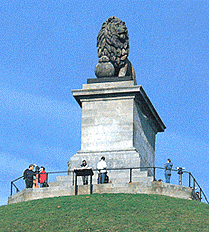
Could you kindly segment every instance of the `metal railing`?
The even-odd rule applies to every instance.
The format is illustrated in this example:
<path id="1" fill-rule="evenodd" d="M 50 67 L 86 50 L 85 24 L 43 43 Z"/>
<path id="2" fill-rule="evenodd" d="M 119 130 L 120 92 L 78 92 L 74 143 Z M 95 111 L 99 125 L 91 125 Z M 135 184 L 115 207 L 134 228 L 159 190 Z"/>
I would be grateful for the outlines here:
<path id="1" fill-rule="evenodd" d="M 203 190 L 195 178 L 192 174 L 191 172 L 186 172 L 186 171 L 184 172 L 189 174 L 189 187 L 193 188 L 192 189 L 192 199 L 195 200 L 201 201 L 203 198 L 204 196 L 205 201 L 209 204 L 208 200 Z M 196 188 L 199 188 L 199 193 L 197 190 L 195 193 Z"/>
<path id="2" fill-rule="evenodd" d="M 24 179 L 24 176 L 20 176 L 20 177 L 11 181 L 10 195 L 12 196 L 13 194 L 13 186 L 16 190 L 16 194 L 17 193 L 20 191 L 19 188 L 13 183 L 19 180 Z M 58 171 L 54 172 L 48 172 L 44 173 L 47 174 L 47 183 L 48 181 L 48 176 L 54 174 L 69 174 L 69 171 Z M 37 174 L 41 174 L 39 173 L 34 172 L 34 176 L 36 176 Z"/>
<path id="3" fill-rule="evenodd" d="M 182 185 L 182 177 L 183 173 L 188 175 L 186 179 L 188 179 L 186 186 L 192 188 L 192 199 L 195 200 L 200 201 L 204 200 L 208 205 L 209 203 L 209 202 L 206 195 L 194 176 L 193 176 L 191 172 L 183 171 L 180 174 L 178 169 L 174 169 L 170 170 L 175 173 L 176 171 L 179 176 L 179 185 Z M 156 181 L 157 171 L 164 171 L 165 169 L 166 168 L 158 167 L 134 167 L 130 168 L 107 168 L 107 171 L 112 171 L 129 170 L 129 183 L 133 182 L 133 170 L 137 170 L 140 169 L 140 171 L 148 171 L 148 176 L 149 176 L 153 177 L 153 181 Z M 65 174 L 69 175 L 71 172 L 73 175 L 72 185 L 76 184 L 75 183 L 75 179 L 74 170 L 69 170 L 67 171 L 62 171 L 46 172 L 47 176 L 55 174 Z M 16 184 L 15 183 L 23 178 L 23 176 L 11 181 L 11 190 L 10 195 L 14 194 L 13 193 L 13 188 L 17 189 L 16 190 L 16 193 L 20 191 Z M 98 170 L 93 168 L 93 172 L 98 172 Z"/>

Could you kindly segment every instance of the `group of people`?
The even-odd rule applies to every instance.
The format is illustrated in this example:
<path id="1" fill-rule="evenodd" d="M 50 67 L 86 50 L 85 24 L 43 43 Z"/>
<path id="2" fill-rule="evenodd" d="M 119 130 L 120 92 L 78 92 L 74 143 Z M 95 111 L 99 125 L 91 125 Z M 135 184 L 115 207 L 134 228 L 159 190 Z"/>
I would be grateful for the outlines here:
<path id="1" fill-rule="evenodd" d="M 98 175 L 98 184 L 102 184 L 109 181 L 106 179 L 108 178 L 107 173 L 107 165 L 105 161 L 105 157 L 103 155 L 100 160 L 97 164 L 97 168 L 99 172 Z M 171 161 L 171 159 L 167 159 L 167 163 L 164 165 L 165 169 L 165 181 L 166 183 L 170 183 L 171 176 L 171 172 L 173 165 Z M 83 180 L 83 185 L 88 185 L 88 176 L 82 176 Z M 81 166 L 83 168 L 87 168 L 88 166 L 86 160 L 83 160 Z M 161 178 L 159 181 L 160 182 L 162 182 Z"/>
<path id="2" fill-rule="evenodd" d="M 98 184 L 108 183 L 106 182 L 108 182 L 107 169 L 107 165 L 105 161 L 105 157 L 103 155 L 100 159 L 100 160 L 97 164 L 97 168 L 99 173 L 98 174 Z M 83 185 L 88 185 L 88 176 L 82 176 L 83 180 Z M 88 166 L 86 160 L 83 160 L 81 166 L 81 168 L 87 168 Z"/>
<path id="3" fill-rule="evenodd" d="M 37 165 L 34 172 L 34 169 L 35 165 L 30 163 L 29 168 L 28 168 L 24 171 L 23 176 L 24 181 L 25 179 L 26 188 L 33 188 L 33 185 L 37 183 L 41 184 L 40 185 L 40 187 L 48 187 L 47 178 L 47 174 L 45 170 L 45 167 L 41 166 L 39 170 L 39 168 Z M 107 169 L 106 171 L 107 165 L 105 161 L 105 157 L 103 155 L 97 165 L 97 168 L 99 172 L 98 177 L 98 184 L 108 182 Z M 82 168 L 88 168 L 88 164 L 87 164 L 86 160 L 83 160 L 81 165 L 79 166 Z M 83 180 L 83 185 L 88 185 L 88 176 L 82 176 Z"/>
<path id="4" fill-rule="evenodd" d="M 23 174 L 23 179 L 25 180 L 26 188 L 32 188 L 35 181 L 34 177 L 36 176 L 36 179 L 40 185 L 40 187 L 48 187 L 47 178 L 47 174 L 44 167 L 42 166 L 40 167 L 40 171 L 38 166 L 36 166 L 36 171 L 33 171 L 35 165 L 31 164 L 28 169 L 25 170 Z M 107 169 L 107 165 L 105 161 L 105 157 L 103 156 L 102 156 L 97 164 L 98 174 L 98 184 L 101 184 L 108 183 Z M 173 164 L 172 165 L 171 159 L 168 159 L 166 164 L 164 165 L 165 169 L 165 177 L 166 183 L 170 183 L 171 173 L 172 168 Z M 87 164 L 86 160 L 83 160 L 81 165 L 79 166 L 82 168 L 88 168 L 88 164 Z M 83 180 L 83 185 L 88 185 L 88 176 L 82 176 Z"/>
<path id="5" fill-rule="evenodd" d="M 40 167 L 36 166 L 36 170 L 34 171 L 33 171 L 35 166 L 34 164 L 30 164 L 28 169 L 25 170 L 23 174 L 23 179 L 25 180 L 26 188 L 33 188 L 33 186 L 36 182 L 34 177 L 36 177 L 37 182 L 40 184 L 40 187 L 48 187 L 47 180 L 47 174 L 45 170 L 45 167 L 41 166 L 39 170 L 39 168 Z"/>

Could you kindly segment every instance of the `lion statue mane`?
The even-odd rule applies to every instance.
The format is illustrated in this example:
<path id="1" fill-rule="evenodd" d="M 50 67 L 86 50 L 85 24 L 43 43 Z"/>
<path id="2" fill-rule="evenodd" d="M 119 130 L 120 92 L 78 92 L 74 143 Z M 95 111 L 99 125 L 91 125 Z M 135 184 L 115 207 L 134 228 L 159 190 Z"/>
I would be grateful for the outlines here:
<path id="1" fill-rule="evenodd" d="M 98 35 L 97 40 L 98 53 L 99 61 L 95 69 L 95 73 L 98 78 L 103 77 L 118 77 L 131 76 L 135 81 L 135 73 L 130 61 L 128 60 L 129 48 L 129 42 L 128 31 L 125 23 L 118 19 L 117 17 L 113 16 L 103 23 L 102 27 Z"/>

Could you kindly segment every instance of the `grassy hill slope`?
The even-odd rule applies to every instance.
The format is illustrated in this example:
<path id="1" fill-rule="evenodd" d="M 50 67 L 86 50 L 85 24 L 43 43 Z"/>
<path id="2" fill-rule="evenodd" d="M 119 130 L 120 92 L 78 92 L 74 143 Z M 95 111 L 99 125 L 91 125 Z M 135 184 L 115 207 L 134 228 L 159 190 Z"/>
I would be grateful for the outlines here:
<path id="1" fill-rule="evenodd" d="M 49 232 L 54 231 L 110 231 L 114 232 L 119 231 L 130 232 L 140 231 L 209 231 L 209 205 L 199 202 L 173 198 L 156 195 L 143 195 L 121 194 L 92 194 L 94 195 L 74 196 L 53 198 L 37 200 L 14 204 L 0 207 L 0 231 L 7 231 L 11 232 L 18 231 L 22 232 L 26 231 L 30 232 L 45 231 Z"/>

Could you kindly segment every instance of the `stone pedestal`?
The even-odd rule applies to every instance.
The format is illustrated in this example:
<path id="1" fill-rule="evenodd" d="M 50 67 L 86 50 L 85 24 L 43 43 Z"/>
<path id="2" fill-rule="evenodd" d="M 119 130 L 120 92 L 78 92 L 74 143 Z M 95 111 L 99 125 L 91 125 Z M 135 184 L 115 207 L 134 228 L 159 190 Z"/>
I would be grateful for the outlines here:
<path id="1" fill-rule="evenodd" d="M 101 156 L 105 156 L 108 168 L 150 167 L 154 166 L 155 162 L 155 137 L 158 132 L 163 132 L 165 127 L 142 87 L 135 85 L 133 80 L 128 80 L 124 78 L 118 78 L 117 80 L 107 81 L 95 79 L 98 83 L 94 83 L 94 81 L 89 81 L 89 84 L 84 84 L 82 89 L 72 91 L 74 97 L 82 109 L 82 125 L 81 146 L 81 150 L 71 157 L 69 164 L 69 170 L 80 167 L 83 158 L 87 161 L 89 167 L 96 169 L 96 165 Z M 118 181 L 116 170 L 110 174 L 110 180 Z M 129 179 L 125 170 L 123 177 Z"/>

